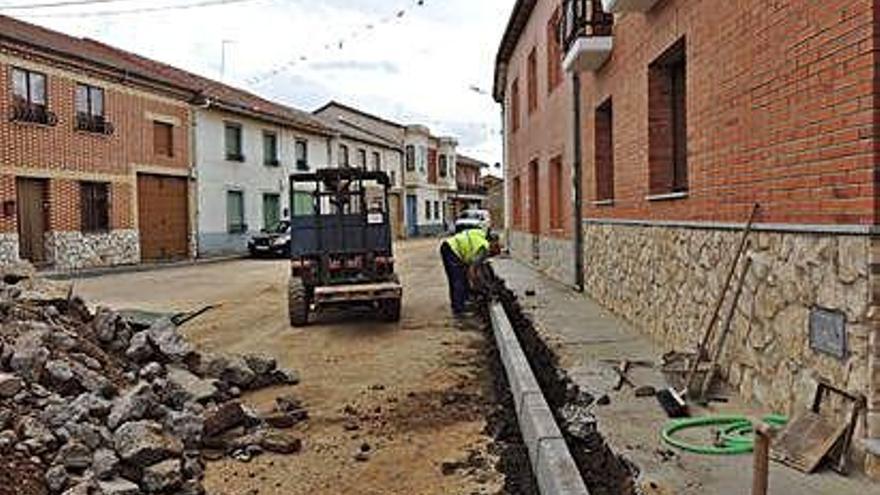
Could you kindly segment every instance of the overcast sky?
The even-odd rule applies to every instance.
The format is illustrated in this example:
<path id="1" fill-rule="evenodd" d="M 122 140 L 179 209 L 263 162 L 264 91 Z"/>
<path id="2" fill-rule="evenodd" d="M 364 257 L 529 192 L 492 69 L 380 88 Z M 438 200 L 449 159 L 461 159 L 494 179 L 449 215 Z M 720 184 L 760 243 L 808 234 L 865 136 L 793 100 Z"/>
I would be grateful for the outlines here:
<path id="1" fill-rule="evenodd" d="M 88 0 L 75 6 L 5 10 L 10 6 L 69 2 L 73 0 L 0 0 L 0 12 L 77 36 L 90 37 L 213 78 L 220 78 L 222 45 L 226 39 L 226 82 L 310 112 L 332 98 L 404 123 L 425 123 L 437 134 L 455 135 L 460 141 L 460 150 L 491 163 L 501 161 L 499 109 L 490 97 L 495 53 L 514 0 L 423 0 L 421 7 L 418 0 L 207 0 Z M 207 5 L 189 9 L 117 15 L 88 15 L 107 12 L 181 5 L 223 3 L 227 5 Z M 478 94 L 472 86 L 487 93 Z"/>

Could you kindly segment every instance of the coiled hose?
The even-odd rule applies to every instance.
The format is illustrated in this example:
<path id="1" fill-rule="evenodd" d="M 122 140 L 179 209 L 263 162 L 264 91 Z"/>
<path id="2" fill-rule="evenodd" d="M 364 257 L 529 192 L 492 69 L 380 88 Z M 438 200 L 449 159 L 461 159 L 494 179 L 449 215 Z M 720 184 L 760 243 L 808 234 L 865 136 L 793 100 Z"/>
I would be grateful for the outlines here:
<path id="1" fill-rule="evenodd" d="M 692 418 L 688 418 L 673 420 L 666 424 L 661 431 L 662 440 L 672 446 L 691 453 L 710 455 L 733 455 L 749 453 L 754 449 L 754 425 L 749 418 L 739 415 L 717 415 Z M 699 427 L 712 427 L 716 429 L 716 442 L 712 445 L 702 445 L 689 443 L 673 436 L 683 430 Z M 781 427 L 788 423 L 788 417 L 781 415 L 773 414 L 762 417 L 763 422 L 775 427 Z"/>

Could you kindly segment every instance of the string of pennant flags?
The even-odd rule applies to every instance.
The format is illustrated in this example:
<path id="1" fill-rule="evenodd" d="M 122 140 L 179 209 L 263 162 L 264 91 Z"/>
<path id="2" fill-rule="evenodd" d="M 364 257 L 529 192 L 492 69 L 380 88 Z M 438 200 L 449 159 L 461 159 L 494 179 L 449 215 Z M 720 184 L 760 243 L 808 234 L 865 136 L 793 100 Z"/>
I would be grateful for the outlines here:
<path id="1" fill-rule="evenodd" d="M 415 9 L 426 6 L 427 0 L 410 0 L 407 5 L 383 17 L 375 22 L 367 23 L 352 32 L 348 37 L 340 38 L 332 42 L 328 42 L 323 45 L 323 52 L 343 51 L 347 45 L 359 37 L 370 34 L 382 26 L 401 21 Z M 299 65 L 311 62 L 312 56 L 301 54 L 281 64 L 262 74 L 243 80 L 249 86 L 258 86 L 290 70 Z"/>

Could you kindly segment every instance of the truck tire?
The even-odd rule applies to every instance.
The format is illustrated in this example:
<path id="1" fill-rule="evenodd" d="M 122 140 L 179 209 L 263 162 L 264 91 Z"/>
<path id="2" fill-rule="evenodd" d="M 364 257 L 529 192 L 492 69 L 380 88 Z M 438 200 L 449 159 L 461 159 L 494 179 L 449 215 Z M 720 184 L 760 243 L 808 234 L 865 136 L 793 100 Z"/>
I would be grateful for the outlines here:
<path id="1" fill-rule="evenodd" d="M 396 322 L 400 321 L 401 315 L 401 299 L 388 299 L 386 300 L 380 301 L 379 306 L 380 315 L 383 321 L 390 322 Z"/>
<path id="2" fill-rule="evenodd" d="M 309 311 L 310 307 L 307 290 L 301 278 L 296 277 L 292 277 L 289 282 L 288 305 L 290 324 L 295 327 L 302 327 L 308 324 Z"/>

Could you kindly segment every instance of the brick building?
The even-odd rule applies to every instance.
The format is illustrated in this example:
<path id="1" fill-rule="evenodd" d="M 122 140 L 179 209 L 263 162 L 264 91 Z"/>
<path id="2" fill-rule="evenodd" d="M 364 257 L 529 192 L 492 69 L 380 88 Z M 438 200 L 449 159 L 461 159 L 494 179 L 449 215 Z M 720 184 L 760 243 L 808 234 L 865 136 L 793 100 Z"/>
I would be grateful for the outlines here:
<path id="1" fill-rule="evenodd" d="M 878 51 L 880 4 L 873 0 L 702 2 L 694 0 L 517 0 L 497 56 L 495 98 L 504 105 L 510 244 L 514 253 L 556 277 L 583 286 L 593 298 L 653 336 L 667 349 L 692 348 L 721 287 L 741 227 L 755 203 L 760 204 L 757 229 L 747 253 L 752 263 L 733 323 L 724 363 L 724 375 L 745 396 L 786 414 L 803 409 L 821 379 L 867 396 L 869 411 L 857 434 L 861 440 L 880 438 L 880 307 L 880 243 L 874 239 L 880 217 L 878 206 Z M 814 340 L 821 317 L 837 320 L 833 342 Z M 857 450 L 863 454 L 873 442 L 863 440 Z"/>
<path id="2" fill-rule="evenodd" d="M 64 269 L 138 262 L 143 259 L 189 255 L 191 215 L 188 207 L 190 152 L 189 132 L 191 91 L 138 70 L 132 63 L 105 55 L 99 45 L 89 40 L 76 39 L 5 17 L 0 17 L 0 78 L 3 82 L 0 112 L 0 262 L 23 258 Z"/>
<path id="3" fill-rule="evenodd" d="M 479 209 L 484 208 L 487 197 L 487 190 L 483 180 L 483 171 L 489 168 L 488 164 L 465 155 L 457 154 L 455 175 L 456 181 L 456 190 L 451 199 L 452 205 L 451 218 L 457 218 L 460 213 L 468 209 Z"/>

